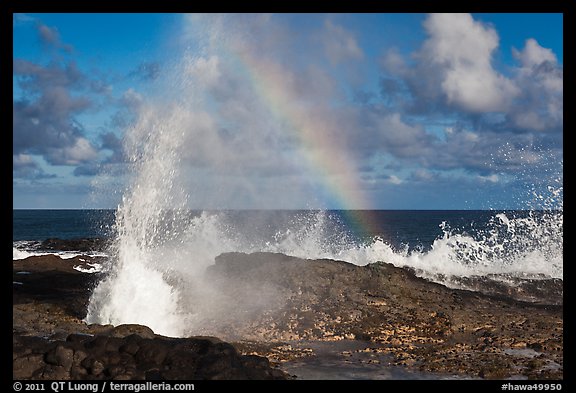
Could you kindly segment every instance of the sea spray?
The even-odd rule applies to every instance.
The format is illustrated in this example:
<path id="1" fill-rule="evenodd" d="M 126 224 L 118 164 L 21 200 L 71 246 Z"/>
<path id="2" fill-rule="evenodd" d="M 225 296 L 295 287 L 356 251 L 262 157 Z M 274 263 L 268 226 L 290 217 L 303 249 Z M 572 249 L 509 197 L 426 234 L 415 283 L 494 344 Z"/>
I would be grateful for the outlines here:
<path id="1" fill-rule="evenodd" d="M 169 211 L 177 214 L 186 203 L 185 195 L 176 189 L 180 154 L 179 149 L 184 130 L 175 126 L 182 123 L 182 117 L 190 116 L 190 112 L 184 112 L 175 107 L 162 115 L 154 108 L 141 109 L 138 121 L 127 133 L 125 148 L 135 175 L 117 210 L 115 229 L 117 234 L 111 251 L 113 264 L 105 280 L 99 283 L 92 294 L 86 321 L 91 322 L 117 324 L 130 322 L 147 325 L 158 333 L 175 336 L 180 336 L 178 308 L 179 290 L 167 283 L 165 277 L 163 246 L 175 240 L 180 235 L 169 230 L 167 215 Z"/>
<path id="2" fill-rule="evenodd" d="M 469 283 L 462 278 L 489 277 L 507 285 L 517 285 L 519 279 L 563 279 L 563 220 L 562 187 L 557 185 L 548 187 L 549 197 L 538 192 L 539 209 L 491 212 L 486 222 L 455 225 L 440 219 L 437 224 L 438 234 L 430 245 L 408 244 L 393 244 L 382 234 L 375 233 L 359 235 L 347 226 L 341 215 L 328 211 L 191 211 L 187 209 L 188 196 L 182 188 L 181 137 L 197 125 L 202 116 L 175 104 L 169 111 L 164 104 L 162 112 L 151 108 L 142 111 L 140 120 L 129 130 L 126 142 L 134 175 L 117 211 L 115 229 L 116 237 L 110 252 L 110 264 L 105 278 L 95 289 L 91 297 L 86 321 L 92 323 L 136 323 L 148 325 L 157 333 L 172 336 L 182 336 L 208 332 L 204 328 L 234 317 L 247 317 L 234 314 L 227 306 L 227 301 L 204 275 L 205 269 L 214 263 L 216 256 L 226 252 L 275 252 L 307 259 L 333 259 L 363 265 L 382 261 L 413 269 L 419 276 L 456 288 L 469 288 Z M 254 307 L 271 304 L 261 302 L 274 294 L 255 291 L 251 296 Z"/>
<path id="3" fill-rule="evenodd" d="M 467 288 L 467 283 L 462 278 L 487 277 L 507 285 L 517 285 L 518 280 L 563 279 L 562 254 L 562 211 L 513 211 L 493 212 L 486 222 L 452 228 L 447 221 L 438 222 L 438 237 L 428 246 L 393 245 L 379 236 L 361 239 L 348 232 L 336 213 L 327 211 L 273 212 L 197 211 L 173 215 L 171 219 L 181 221 L 179 235 L 163 241 L 155 247 L 144 247 L 140 250 L 130 250 L 127 243 L 120 244 L 127 249 L 114 266 L 108 277 L 96 290 L 91 302 L 92 322 L 109 323 L 145 323 L 158 332 L 169 335 L 184 335 L 205 332 L 202 327 L 231 316 L 230 311 L 226 312 L 226 301 L 203 276 L 205 268 L 214 264 L 215 257 L 226 252 L 275 252 L 308 259 L 328 258 L 362 265 L 382 261 L 413 269 L 419 276 L 456 288 Z M 262 293 L 253 293 L 254 304 L 267 297 Z M 254 216 L 259 216 L 260 223 L 255 222 Z"/>
<path id="4" fill-rule="evenodd" d="M 140 103 L 135 114 L 135 123 L 125 132 L 124 147 L 133 176 L 118 207 L 114 229 L 115 236 L 105 277 L 92 292 L 86 321 L 92 323 L 136 323 L 148 325 L 157 333 L 172 336 L 184 336 L 198 333 L 206 323 L 229 317 L 224 300 L 203 273 L 224 252 L 276 252 L 308 259 L 329 258 L 361 265 L 382 261 L 414 269 L 419 276 L 455 287 L 461 285 L 454 277 L 494 275 L 504 280 L 508 277 L 562 278 L 562 210 L 546 209 L 542 215 L 532 208 L 528 216 L 511 212 L 495 212 L 488 226 L 481 229 L 452 226 L 446 222 L 438 221 L 438 234 L 429 247 L 412 244 L 393 245 L 381 234 L 356 235 L 337 215 L 324 211 L 303 211 L 270 220 L 258 212 L 188 211 L 188 205 L 217 208 L 242 205 L 245 200 L 258 204 L 263 184 L 283 191 L 277 198 L 288 200 L 296 194 L 301 201 L 309 190 L 289 181 L 291 176 L 280 177 L 280 183 L 268 183 L 270 168 L 285 174 L 302 169 L 300 160 L 295 160 L 285 151 L 295 152 L 297 139 L 286 131 L 286 121 L 279 121 L 265 101 L 294 105 L 286 96 L 286 89 L 266 90 L 277 100 L 263 100 L 247 75 L 251 70 L 239 66 L 253 54 L 241 45 L 240 58 L 229 51 L 242 39 L 227 36 L 215 26 L 200 41 L 198 54 L 185 56 L 181 66 L 175 67 L 181 79 L 170 86 L 174 94 L 165 93 L 162 103 Z M 255 291 L 250 299 L 256 304 L 268 295 Z M 308 114 L 298 106 L 286 113 Z M 327 127 L 301 127 L 308 131 Z M 200 20 L 194 20 L 194 26 L 201 26 Z M 283 82 L 271 87 L 286 87 Z M 218 40 L 231 41 L 222 46 Z M 318 125 L 334 124 L 333 120 Z M 215 125 L 215 117 L 223 120 Z"/>

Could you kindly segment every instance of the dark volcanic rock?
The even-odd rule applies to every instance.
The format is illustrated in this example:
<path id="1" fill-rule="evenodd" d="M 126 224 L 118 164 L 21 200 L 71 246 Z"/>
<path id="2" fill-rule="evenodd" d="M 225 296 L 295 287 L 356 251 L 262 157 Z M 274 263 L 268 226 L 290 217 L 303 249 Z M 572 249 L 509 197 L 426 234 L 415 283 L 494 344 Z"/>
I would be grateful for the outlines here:
<path id="1" fill-rule="evenodd" d="M 14 279 L 13 296 L 13 378 L 64 379 L 266 379 L 286 378 L 285 374 L 270 365 L 269 360 L 282 361 L 315 354 L 302 347 L 290 346 L 290 340 L 361 341 L 367 346 L 361 351 L 392 359 L 390 363 L 428 372 L 457 374 L 472 378 L 500 378 L 563 379 L 563 304 L 537 304 L 515 300 L 498 290 L 492 295 L 453 289 L 417 277 L 413 272 L 384 263 L 357 266 L 345 262 L 328 260 L 306 260 L 273 253 L 225 253 L 216 258 L 215 264 L 207 269 L 205 282 L 211 284 L 205 303 L 191 296 L 190 300 L 205 318 L 193 331 L 207 336 L 175 339 L 156 335 L 145 326 L 134 325 L 118 326 L 86 325 L 83 321 L 91 288 L 99 278 L 98 274 L 79 273 L 74 265 L 95 261 L 87 257 L 62 260 L 55 256 L 32 257 L 13 262 Z M 217 336 L 236 344 L 232 345 L 211 336 Z"/>
<path id="2" fill-rule="evenodd" d="M 522 279 L 508 275 L 501 275 L 491 274 L 493 275 L 464 277 L 451 277 L 450 281 L 459 287 L 492 295 L 508 297 L 518 300 L 536 304 L 553 305 L 563 305 L 563 280 L 559 279 L 543 278 L 538 278 Z"/>
<path id="3" fill-rule="evenodd" d="M 208 268 L 208 276 L 221 293 L 227 294 L 224 299 L 226 318 L 216 319 L 216 323 L 208 328 L 212 333 L 229 339 L 259 341 L 368 339 L 377 344 L 372 351 L 391 353 L 396 360 L 394 364 L 411 365 L 425 371 L 457 373 L 486 378 L 502 378 L 520 374 L 533 378 L 562 378 L 563 350 L 563 330 L 562 305 L 537 304 L 519 301 L 506 297 L 452 289 L 417 277 L 413 272 L 383 262 L 360 267 L 342 261 L 320 260 L 305 260 L 272 253 L 225 253 L 216 258 L 216 264 Z M 252 308 L 252 300 L 256 287 L 271 298 L 265 304 L 261 301 L 257 313 Z M 530 363 L 535 355 L 544 360 L 538 372 L 533 372 Z M 539 348 L 536 352 L 522 351 L 523 348 Z M 229 317 L 249 314 L 249 318 Z"/>
<path id="4" fill-rule="evenodd" d="M 55 255 L 44 255 L 13 261 L 13 281 L 18 283 L 13 286 L 13 328 L 14 332 L 33 335 L 46 336 L 57 334 L 64 336 L 76 330 L 78 325 L 83 326 L 81 319 L 85 317 L 90 291 L 99 278 L 100 274 L 90 274 L 82 273 L 74 269 L 75 266 L 88 267 L 88 263 L 100 261 L 98 258 L 84 257 L 76 257 L 68 259 L 63 259 Z M 27 274 L 18 274 L 25 271 Z"/>
<path id="5" fill-rule="evenodd" d="M 46 339 L 14 335 L 13 342 L 13 379 L 141 379 L 171 380 L 226 379 L 286 379 L 286 374 L 271 367 L 266 358 L 240 355 L 233 346 L 216 339 L 202 337 L 180 338 L 170 338 L 158 336 L 151 338 L 144 338 L 135 334 L 124 338 L 101 336 L 90 337 L 79 341 L 69 336 L 67 341 L 50 341 Z M 137 342 L 138 351 L 125 351 L 128 344 Z"/>
<path id="6" fill-rule="evenodd" d="M 80 272 L 73 267 L 80 265 L 84 267 L 98 259 L 85 256 L 68 259 L 62 259 L 54 255 L 44 255 L 13 261 L 13 279 L 20 283 L 13 286 L 13 379 L 48 379 L 52 380 L 85 379 L 116 379 L 120 380 L 139 379 L 171 380 L 180 379 L 286 379 L 287 375 L 269 364 L 265 357 L 256 362 L 252 357 L 239 354 L 233 346 L 213 337 L 170 338 L 157 335 L 147 326 L 137 325 L 86 325 L 82 320 L 85 316 L 90 292 L 100 276 Z"/>
<path id="7" fill-rule="evenodd" d="M 116 327 L 112 330 L 110 335 L 113 337 L 125 337 L 134 334 L 141 337 L 146 338 L 153 338 L 155 335 L 153 331 L 149 327 L 141 325 L 133 324 L 128 324 L 122 325 Z"/>

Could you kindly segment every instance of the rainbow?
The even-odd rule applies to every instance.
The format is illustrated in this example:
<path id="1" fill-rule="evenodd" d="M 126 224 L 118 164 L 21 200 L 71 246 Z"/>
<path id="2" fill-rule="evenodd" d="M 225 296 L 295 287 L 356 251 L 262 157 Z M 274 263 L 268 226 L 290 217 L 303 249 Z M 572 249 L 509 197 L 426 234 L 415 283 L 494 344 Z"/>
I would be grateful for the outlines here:
<path id="1" fill-rule="evenodd" d="M 277 63 L 256 57 L 248 50 L 236 52 L 237 58 L 251 80 L 254 89 L 260 97 L 262 101 L 279 120 L 288 124 L 302 146 L 303 157 L 309 168 L 319 180 L 323 187 L 331 197 L 331 202 L 338 210 L 342 210 L 349 227 L 358 233 L 378 233 L 378 226 L 375 217 L 368 212 L 372 202 L 363 190 L 356 168 L 356 163 L 351 156 L 349 150 L 343 141 L 337 140 L 330 131 L 338 126 L 336 119 L 330 120 L 329 116 L 322 116 L 316 115 L 305 107 L 298 99 L 291 82 L 291 74 Z"/>

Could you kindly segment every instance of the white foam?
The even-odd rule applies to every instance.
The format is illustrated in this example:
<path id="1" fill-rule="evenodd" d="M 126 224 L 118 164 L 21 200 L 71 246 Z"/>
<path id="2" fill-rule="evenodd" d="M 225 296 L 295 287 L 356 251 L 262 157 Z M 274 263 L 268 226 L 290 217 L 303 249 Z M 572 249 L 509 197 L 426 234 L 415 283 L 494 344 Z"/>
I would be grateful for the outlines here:
<path id="1" fill-rule="evenodd" d="M 86 320 L 90 323 L 94 322 L 107 324 L 136 323 L 145 325 L 150 327 L 157 333 L 169 336 L 179 336 L 183 334 L 182 320 L 178 318 L 177 306 L 178 302 L 178 288 L 173 287 L 166 282 L 162 273 L 152 267 L 148 266 L 148 256 L 134 248 L 121 250 L 119 254 L 118 264 L 109 276 L 96 287 L 91 297 Z"/>
<path id="2" fill-rule="evenodd" d="M 355 245 L 349 248 L 343 248 L 328 257 L 343 260 L 359 265 L 364 265 L 380 261 L 391 263 L 399 267 L 409 267 L 415 269 L 418 275 L 434 281 L 450 283 L 444 279 L 454 276 L 460 277 L 483 276 L 488 274 L 526 278 L 563 278 L 562 211 L 515 218 L 502 213 L 495 215 L 486 231 L 473 237 L 457 230 L 453 230 L 442 224 L 443 235 L 435 240 L 429 251 L 413 250 L 408 252 L 408 247 L 402 250 L 397 250 L 378 237 L 368 245 Z M 325 253 L 319 253 L 315 256 L 308 248 L 308 258 L 326 257 Z"/>
<path id="3" fill-rule="evenodd" d="M 178 235 L 154 245 L 150 243 L 145 246 L 129 237 L 119 239 L 117 262 L 107 279 L 100 284 L 92 296 L 87 321 L 112 324 L 131 323 L 146 324 L 159 334 L 178 335 L 189 333 L 195 322 L 203 317 L 198 314 L 198 303 L 209 302 L 208 298 L 193 298 L 193 289 L 205 284 L 198 281 L 206 267 L 213 264 L 215 257 L 225 252 L 237 251 L 250 253 L 258 251 L 277 252 L 307 259 L 325 258 L 345 261 L 359 265 L 383 261 L 399 267 L 412 267 L 419 276 L 454 287 L 459 284 L 451 277 L 464 277 L 492 275 L 503 280 L 507 277 L 534 278 L 563 278 L 561 213 L 544 216 L 515 217 L 509 214 L 496 214 L 487 229 L 475 238 L 458 229 L 452 229 L 441 223 L 442 233 L 428 251 L 403 249 L 397 250 L 379 237 L 367 244 L 354 244 L 345 235 L 327 238 L 334 226 L 327 212 L 308 214 L 306 219 L 293 220 L 290 228 L 278 231 L 272 240 L 248 238 L 228 224 L 226 213 L 203 213 L 186 221 L 186 225 Z"/>
<path id="4" fill-rule="evenodd" d="M 381 261 L 412 268 L 422 277 L 453 286 L 457 281 L 450 278 L 490 274 L 520 277 L 563 278 L 562 211 L 518 216 L 507 213 L 496 213 L 485 230 L 472 236 L 466 233 L 464 228 L 451 228 L 445 223 L 440 224 L 442 235 L 434 241 L 430 250 L 396 249 L 378 237 L 366 245 L 352 242 L 345 234 L 334 233 L 335 225 L 328 213 L 305 214 L 291 221 L 272 236 L 258 238 L 250 225 L 231 226 L 225 212 L 204 212 L 191 218 L 186 211 L 186 196 L 180 185 L 179 141 L 182 136 L 182 110 L 177 108 L 173 111 L 144 110 L 137 125 L 128 132 L 126 151 L 132 154 L 134 177 L 117 211 L 115 228 L 118 235 L 113 244 L 110 268 L 106 279 L 99 283 L 91 296 L 86 322 L 108 324 L 137 323 L 147 325 L 157 333 L 170 336 L 186 335 L 194 331 L 195 324 L 205 318 L 202 307 L 210 307 L 216 294 L 210 289 L 210 283 L 201 281 L 205 267 L 213 264 L 215 257 L 225 252 L 251 252 L 260 251 L 277 252 L 308 259 L 334 259 L 362 265 Z"/>
<path id="5" fill-rule="evenodd" d="M 95 273 L 102 272 L 104 267 L 100 264 L 94 263 L 88 263 L 86 264 L 91 267 L 87 268 L 86 268 L 80 265 L 76 265 L 72 267 L 79 272 L 86 273 Z"/>
<path id="6" fill-rule="evenodd" d="M 17 249 L 18 248 L 13 247 L 13 260 L 21 260 L 37 254 L 35 253 L 30 252 Z"/>
<path id="7" fill-rule="evenodd" d="M 102 252 L 90 252 L 68 251 L 32 251 L 15 247 L 13 247 L 13 260 L 20 260 L 35 256 L 55 255 L 63 259 L 71 259 L 79 256 L 98 257 L 107 257 L 109 254 Z"/>
<path id="8" fill-rule="evenodd" d="M 227 180 L 210 181 L 211 170 L 230 168 L 230 177 L 242 182 L 241 166 L 268 163 L 267 158 L 280 158 L 282 151 L 273 150 L 274 141 L 284 141 L 283 127 L 272 127 L 276 119 L 268 117 L 269 111 L 257 100 L 240 111 L 246 124 L 232 124 L 234 131 L 224 138 L 220 136 L 228 122 L 219 123 L 209 114 L 221 105 L 223 112 L 238 112 L 221 99 L 222 91 L 213 87 L 234 86 L 236 94 L 244 86 L 242 74 L 234 74 L 237 64 L 220 55 L 219 40 L 218 28 L 207 28 L 204 42 L 198 37 L 202 51 L 195 57 L 185 57 L 178 85 L 174 85 L 175 99 L 168 90 L 156 104 L 140 100 L 134 123 L 124 134 L 124 150 L 132 168 L 130 183 L 124 193 L 116 215 L 116 232 L 108 275 L 96 288 L 91 296 L 86 322 L 107 324 L 138 323 L 147 325 L 157 333 L 167 335 L 182 335 L 192 332 L 196 318 L 202 318 L 199 305 L 211 302 L 209 284 L 201 281 L 203 272 L 219 254 L 232 251 L 245 252 L 266 251 L 313 259 L 323 258 L 343 260 L 359 265 L 381 261 L 417 269 L 419 275 L 437 280 L 446 275 L 466 276 L 491 273 L 540 274 L 551 277 L 562 277 L 562 248 L 558 241 L 558 231 L 547 235 L 548 228 L 534 218 L 533 222 L 504 215 L 494 217 L 493 233 L 486 233 L 484 238 L 474 238 L 456 229 L 442 228 L 443 233 L 428 251 L 396 249 L 381 239 L 374 239 L 370 244 L 356 244 L 346 237 L 331 233 L 333 227 L 326 213 L 322 212 L 279 229 L 273 238 L 253 238 L 250 225 L 235 229 L 228 225 L 224 213 L 204 213 L 192 218 L 186 218 L 187 200 L 203 193 L 202 188 L 187 192 L 192 185 L 216 187 Z M 247 197 L 242 192 L 257 196 L 259 181 L 238 187 L 239 192 L 230 195 L 208 192 L 216 201 L 197 198 L 205 206 L 220 206 L 223 198 L 225 206 Z M 213 67 L 213 76 L 229 74 L 225 84 L 212 85 L 213 78 L 206 78 L 205 67 Z M 225 40 L 229 46 L 232 41 L 246 54 L 250 53 L 249 47 L 235 40 Z M 285 192 L 289 195 L 294 183 L 287 183 Z M 225 121 L 236 118 L 223 116 Z M 196 178 L 207 181 L 195 183 Z M 545 240 L 554 240 L 548 246 Z M 203 292 L 203 297 L 193 298 Z"/>

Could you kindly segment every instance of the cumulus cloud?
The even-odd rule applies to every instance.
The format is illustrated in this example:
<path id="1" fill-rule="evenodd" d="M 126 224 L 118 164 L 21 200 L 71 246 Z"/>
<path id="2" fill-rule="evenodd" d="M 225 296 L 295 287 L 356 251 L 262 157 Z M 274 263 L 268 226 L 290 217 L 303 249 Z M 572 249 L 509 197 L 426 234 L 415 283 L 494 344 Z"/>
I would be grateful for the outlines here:
<path id="1" fill-rule="evenodd" d="M 183 179 L 194 195 L 216 206 L 274 206 L 274 201 L 291 207 L 322 193 L 321 187 L 336 189 L 346 187 L 382 192 L 392 188 L 398 191 L 437 183 L 446 189 L 451 184 L 503 184 L 507 174 L 525 165 L 541 165 L 541 156 L 531 151 L 540 145 L 556 151 L 562 145 L 563 99 L 563 71 L 554 52 L 529 38 L 522 48 L 511 50 L 516 64 L 502 71 L 494 60 L 501 50 L 497 29 L 466 14 L 432 14 L 426 17 L 422 26 L 426 38 L 409 54 L 390 46 L 381 49 L 380 63 L 373 64 L 354 31 L 333 16 L 314 19 L 314 23 L 302 23 L 297 30 L 280 15 L 190 15 L 184 44 L 187 48 L 171 79 L 158 62 L 145 61 L 121 76 L 132 83 L 159 80 L 172 88 L 162 92 L 161 102 L 145 96 L 136 88 L 128 88 L 114 100 L 117 110 L 109 128 L 90 138 L 78 118 L 96 108 L 96 97 L 111 96 L 111 87 L 103 80 L 88 76 L 72 61 L 54 61 L 44 64 L 15 58 L 14 73 L 20 96 L 14 98 L 14 170 L 20 177 L 46 176 L 34 159 L 44 159 L 48 164 L 74 166 L 74 176 L 92 177 L 103 165 L 118 171 L 145 157 L 141 142 L 152 132 L 167 132 L 174 138 L 174 153 L 179 155 Z M 57 30 L 37 24 L 39 37 L 46 45 L 65 50 Z M 371 85 L 360 83 L 365 75 L 357 71 L 375 66 L 380 75 L 370 74 Z"/>
<path id="2" fill-rule="evenodd" d="M 57 29 L 53 27 L 50 27 L 42 23 L 38 20 L 36 20 L 36 27 L 40 40 L 45 47 L 49 49 L 60 49 L 68 53 L 72 53 L 74 49 L 71 45 L 65 43 L 61 41 L 60 35 Z"/>
<path id="3" fill-rule="evenodd" d="M 99 98 L 110 93 L 105 81 L 91 78 L 84 74 L 73 60 L 64 61 L 54 54 L 46 65 L 19 58 L 13 59 L 13 73 L 15 81 L 15 94 L 13 100 L 13 138 L 14 172 L 16 177 L 40 178 L 48 176 L 32 161 L 24 159 L 32 156 L 44 159 L 50 165 L 78 166 L 98 159 L 98 147 L 87 137 L 85 127 L 78 121 L 78 117 L 97 107 Z M 38 19 L 33 19 L 39 38 L 46 47 L 72 53 L 72 47 L 62 42 L 58 31 L 43 24 Z"/>
<path id="4" fill-rule="evenodd" d="M 407 62 L 395 48 L 388 49 L 380 60 L 384 74 L 381 78 L 381 95 L 386 104 L 391 107 L 395 106 L 409 114 L 429 115 L 436 113 L 468 119 L 479 126 L 485 121 L 487 129 L 494 129 L 495 123 L 491 114 L 503 114 L 496 127 L 519 132 L 541 131 L 556 132 L 562 127 L 563 115 L 563 70 L 552 50 L 542 47 L 534 38 L 528 38 L 523 49 L 512 48 L 512 54 L 519 64 L 506 75 L 494 67 L 494 56 L 499 47 L 499 36 L 494 27 L 473 19 L 470 14 L 430 14 L 422 24 L 428 36 L 420 48 L 411 55 L 413 61 Z"/>
<path id="5" fill-rule="evenodd" d="M 541 47 L 535 39 L 527 39 L 523 50 L 513 49 L 513 54 L 520 63 L 516 73 L 516 81 L 522 89 L 516 104 L 508 114 L 509 121 L 520 130 L 549 131 L 559 131 L 563 123 L 563 69 L 558 63 L 556 55 L 549 49 Z"/>
<path id="6" fill-rule="evenodd" d="M 361 63 L 366 59 L 352 32 L 327 18 L 312 35 L 322 50 L 316 50 L 299 40 L 303 37 L 283 28 L 274 17 L 250 19 L 246 16 L 232 23 L 210 24 L 210 32 L 219 39 L 210 39 L 201 56 L 188 57 L 185 62 L 186 73 L 207 96 L 194 102 L 210 103 L 200 120 L 189 120 L 186 159 L 197 168 L 209 168 L 213 176 L 233 173 L 258 183 L 267 178 L 285 179 L 297 173 L 302 180 L 313 178 L 314 166 L 333 179 L 360 173 L 365 182 L 356 185 L 373 189 L 380 186 L 431 182 L 439 178 L 438 172 L 460 171 L 474 175 L 475 179 L 494 180 L 497 171 L 515 170 L 526 161 L 506 159 L 502 150 L 503 140 L 515 140 L 514 155 L 527 143 L 538 143 L 517 133 L 520 102 L 534 100 L 535 96 L 527 97 L 526 82 L 521 81 L 520 74 L 534 76 L 535 71 L 547 77 L 538 83 L 554 86 L 556 81 L 542 64 L 553 64 L 553 54 L 530 43 L 515 55 L 524 70 L 506 76 L 495 68 L 493 59 L 499 47 L 499 36 L 493 27 L 475 20 L 468 14 L 432 14 L 423 22 L 427 38 L 408 62 L 395 47 L 387 50 L 379 65 L 384 72 L 379 81 L 380 99 L 369 91 L 355 90 L 354 102 L 349 104 L 341 93 L 349 80 L 335 78 L 334 71 L 343 63 Z M 229 25 L 240 31 L 249 31 L 252 36 L 273 37 L 283 44 L 281 48 L 264 45 L 227 29 Z M 445 117 L 442 135 L 431 131 L 427 124 Z M 540 103 L 552 103 L 546 96 Z M 409 176 L 398 175 L 404 168 Z M 336 165 L 334 157 L 338 157 L 342 165 Z M 234 52 L 233 62 L 227 55 Z"/>
<path id="7" fill-rule="evenodd" d="M 123 145 L 122 139 L 112 132 L 106 132 L 100 135 L 101 143 L 100 149 L 107 150 L 112 151 L 112 155 L 105 161 L 111 163 L 121 163 L 126 161 Z"/>
<path id="8" fill-rule="evenodd" d="M 434 173 L 429 170 L 422 168 L 412 171 L 411 176 L 410 175 L 411 180 L 418 182 L 427 182 L 434 181 L 436 177 Z"/>
<path id="9" fill-rule="evenodd" d="M 324 29 L 320 38 L 322 44 L 327 57 L 332 64 L 337 64 L 343 61 L 356 61 L 360 60 L 365 56 L 357 41 L 353 33 L 341 26 L 336 24 L 330 20 L 325 20 Z"/>
<path id="10" fill-rule="evenodd" d="M 387 180 L 392 184 L 398 185 L 403 183 L 403 180 L 398 177 L 399 176 L 394 175 L 390 175 Z"/>
<path id="11" fill-rule="evenodd" d="M 55 86 L 59 88 L 76 88 L 81 87 L 84 81 L 84 77 L 75 62 L 61 64 L 56 62 L 53 62 L 45 66 L 29 61 L 22 59 L 14 59 L 13 64 L 13 71 L 15 75 L 19 77 L 18 84 L 21 88 L 32 93 L 40 93 L 45 89 Z"/>
<path id="12" fill-rule="evenodd" d="M 403 99 L 402 96 L 406 93 L 403 85 L 398 79 L 386 77 L 381 77 L 379 83 L 380 90 L 380 94 L 385 103 L 389 107 L 393 107 L 397 105 Z"/>
<path id="13" fill-rule="evenodd" d="M 386 152 L 390 153 L 399 158 L 408 158 L 415 159 L 425 151 L 429 149 L 433 149 L 435 142 L 435 137 L 425 132 L 424 128 L 419 125 L 410 125 L 403 121 L 399 112 L 385 115 L 378 114 L 372 115 L 376 134 L 374 138 L 370 138 L 369 143 L 376 144 L 375 146 L 386 149 Z"/>
<path id="14" fill-rule="evenodd" d="M 488 182 L 502 179 L 497 173 L 513 173 L 522 177 L 520 170 L 528 166 L 543 167 L 542 157 L 549 156 L 557 157 L 562 148 L 563 110 L 563 70 L 552 50 L 542 47 L 534 38 L 528 38 L 521 49 L 511 49 L 517 64 L 503 71 L 496 68 L 494 58 L 500 49 L 498 33 L 494 27 L 476 20 L 470 14 L 432 14 L 427 16 L 423 24 L 427 37 L 416 51 L 404 58 L 396 48 L 387 48 L 380 60 L 382 75 L 380 79 L 380 94 L 383 110 L 372 116 L 390 130 L 405 130 L 403 138 L 389 131 L 389 140 L 381 139 L 385 151 L 399 159 L 410 160 L 413 166 L 418 162 L 422 170 L 447 171 L 460 170 L 477 175 L 476 179 Z M 407 124 L 430 124 L 440 120 L 442 132 L 430 132 L 429 128 L 419 131 L 390 123 L 393 113 L 401 114 L 398 118 Z M 417 173 L 430 173 L 416 171 L 413 180 L 423 180 Z M 401 145 L 410 146 L 402 150 Z"/>
<path id="15" fill-rule="evenodd" d="M 40 38 L 46 43 L 52 45 L 56 45 L 60 43 L 60 37 L 57 31 L 48 27 L 48 26 L 42 24 L 38 24 L 38 30 Z"/>
<path id="16" fill-rule="evenodd" d="M 545 62 L 549 62 L 553 64 L 557 64 L 557 58 L 555 54 L 549 49 L 541 47 L 535 39 L 530 38 L 526 40 L 524 49 L 521 51 L 515 48 L 512 49 L 514 55 L 520 62 L 523 68 L 531 68 L 539 66 Z"/>
<path id="17" fill-rule="evenodd" d="M 422 78 L 428 79 L 429 84 L 425 86 L 442 95 L 448 104 L 467 111 L 478 113 L 497 111 L 509 107 L 514 97 L 520 93 L 511 80 L 496 71 L 492 65 L 492 58 L 499 41 L 497 32 L 491 27 L 474 20 L 469 14 L 430 14 L 423 24 L 429 37 L 415 56 L 419 64 L 416 70 Z M 420 74 L 424 67 L 428 68 L 430 72 Z"/>
<path id="18" fill-rule="evenodd" d="M 496 174 L 490 174 L 492 175 L 485 176 L 479 175 L 478 178 L 482 181 L 484 182 L 497 183 L 500 181 L 499 176 Z"/>
<path id="19" fill-rule="evenodd" d="M 73 144 L 68 146 L 62 147 L 49 152 L 48 156 L 51 162 L 57 165 L 77 165 L 87 161 L 92 161 L 96 159 L 98 155 L 97 151 L 90 141 L 83 137 L 79 137 L 75 139 Z"/>
<path id="20" fill-rule="evenodd" d="M 91 107 L 92 101 L 85 96 L 76 96 L 72 94 L 72 89 L 82 83 L 83 78 L 74 64 L 69 64 L 63 67 L 57 64 L 52 64 L 45 67 L 17 58 L 14 62 L 14 73 L 24 94 L 22 98 L 14 100 L 13 109 L 13 147 L 14 153 L 30 153 L 43 155 L 49 163 L 59 165 L 69 165 L 95 158 L 95 149 L 83 136 L 83 128 L 74 118 Z"/>
<path id="21" fill-rule="evenodd" d="M 390 73 L 394 75 L 402 75 L 406 71 L 408 67 L 404 58 L 399 52 L 398 48 L 393 47 L 387 49 L 383 55 L 380 60 L 380 66 L 385 70 Z"/>
<path id="22" fill-rule="evenodd" d="M 25 154 L 13 154 L 13 178 L 22 178 L 38 180 L 39 179 L 53 178 L 57 175 L 46 173 L 38 164 L 31 155 Z"/>

